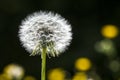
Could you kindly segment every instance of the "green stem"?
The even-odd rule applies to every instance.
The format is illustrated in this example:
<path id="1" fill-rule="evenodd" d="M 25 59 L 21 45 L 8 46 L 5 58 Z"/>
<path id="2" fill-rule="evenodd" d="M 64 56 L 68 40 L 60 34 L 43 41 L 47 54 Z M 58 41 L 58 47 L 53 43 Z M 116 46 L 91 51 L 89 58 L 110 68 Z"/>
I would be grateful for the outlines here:
<path id="1" fill-rule="evenodd" d="M 41 53 L 42 59 L 42 65 L 41 76 L 41 80 L 45 80 L 46 68 L 46 47 L 44 47 L 42 51 L 42 55 Z"/>

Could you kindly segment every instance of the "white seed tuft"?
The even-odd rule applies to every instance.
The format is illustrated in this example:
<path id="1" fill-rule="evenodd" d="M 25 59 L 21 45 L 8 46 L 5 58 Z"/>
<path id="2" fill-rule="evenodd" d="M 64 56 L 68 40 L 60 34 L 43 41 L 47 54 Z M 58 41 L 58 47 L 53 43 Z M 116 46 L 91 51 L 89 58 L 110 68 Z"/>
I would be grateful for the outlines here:
<path id="1" fill-rule="evenodd" d="M 40 12 L 33 13 L 33 14 L 28 16 L 25 20 L 23 20 L 19 30 L 19 37 L 21 42 L 23 46 L 27 51 L 31 53 L 35 51 L 35 54 L 33 55 L 40 54 L 41 54 L 42 49 L 45 45 L 47 49 L 47 54 L 49 54 L 53 56 L 58 55 L 60 54 L 58 53 L 64 52 L 70 44 L 72 37 L 71 29 L 71 25 L 62 17 L 58 14 L 55 14 L 51 12 L 44 12 L 40 11 Z"/>

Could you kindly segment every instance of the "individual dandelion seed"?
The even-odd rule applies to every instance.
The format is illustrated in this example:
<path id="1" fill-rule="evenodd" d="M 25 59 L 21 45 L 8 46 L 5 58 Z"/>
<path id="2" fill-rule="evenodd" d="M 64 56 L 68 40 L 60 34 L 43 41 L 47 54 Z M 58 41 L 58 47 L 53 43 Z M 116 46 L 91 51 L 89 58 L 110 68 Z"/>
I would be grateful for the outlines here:
<path id="1" fill-rule="evenodd" d="M 20 41 L 22 42 L 23 48 L 24 46 L 26 50 L 31 53 L 31 55 L 41 54 L 42 52 L 42 48 L 45 47 L 46 47 L 47 50 L 46 51 L 47 54 L 52 56 L 55 57 L 55 56 L 60 54 L 60 53 L 65 51 L 70 44 L 72 38 L 71 35 L 72 37 L 71 29 L 71 25 L 62 17 L 58 14 L 55 14 L 51 12 L 45 12 L 39 11 L 41 12 L 32 13 L 34 14 L 30 15 L 24 20 L 23 21 L 20 27 L 19 32 Z"/>
<path id="2" fill-rule="evenodd" d="M 66 20 L 58 14 L 57 14 L 50 12 L 45 12 L 39 11 L 41 12 L 32 13 L 34 14 L 30 15 L 24 20 L 23 21 L 20 27 L 19 31 L 19 35 L 21 43 L 22 43 L 23 47 L 34 56 L 34 55 L 41 54 L 42 62 L 42 63 L 41 80 L 45 80 L 45 76 L 46 60 L 46 54 L 54 57 L 65 51 L 70 44 L 70 43 L 72 39 L 71 26 L 67 21 L 68 20 Z"/>

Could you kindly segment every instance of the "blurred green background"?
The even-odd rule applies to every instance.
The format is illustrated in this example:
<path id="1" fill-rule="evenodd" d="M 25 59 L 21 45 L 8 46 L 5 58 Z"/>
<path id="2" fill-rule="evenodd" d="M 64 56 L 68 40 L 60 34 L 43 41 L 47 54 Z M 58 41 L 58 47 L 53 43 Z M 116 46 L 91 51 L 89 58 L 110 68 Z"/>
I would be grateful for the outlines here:
<path id="1" fill-rule="evenodd" d="M 63 17 L 67 19 L 72 26 L 73 38 L 72 42 L 68 50 L 62 54 L 58 57 L 52 58 L 47 58 L 47 72 L 51 69 L 59 67 L 64 69 L 65 70 L 69 73 L 68 77 L 73 78 L 71 77 L 75 74 L 76 70 L 74 66 L 75 62 L 78 58 L 84 57 L 89 58 L 92 64 L 92 67 L 86 72 L 94 71 L 101 79 L 102 80 L 120 80 L 120 50 L 120 37 L 119 33 L 120 29 L 119 30 L 120 24 L 120 1 L 118 0 L 0 0 L 0 72 L 2 73 L 3 70 L 5 66 L 11 63 L 16 63 L 23 66 L 26 74 L 34 76 L 38 80 L 40 80 L 41 62 L 41 57 L 39 56 L 29 56 L 29 53 L 21 46 L 18 35 L 19 25 L 20 25 L 22 20 L 28 15 L 34 12 L 42 10 L 45 11 L 53 11 L 53 12 L 61 14 Z M 117 37 L 112 38 L 108 38 L 101 34 L 101 30 L 104 26 L 105 25 L 109 25 L 107 24 L 116 26 L 118 33 Z M 102 46 L 99 46 L 95 43 L 98 43 L 103 40 L 106 40 L 105 44 L 103 41 L 103 45 L 113 46 L 109 50 L 107 47 L 107 53 L 105 50 L 101 51 Z M 115 71 L 111 69 L 109 65 L 113 61 L 117 61 L 118 64 L 114 67 L 118 66 L 118 70 Z M 96 50 L 95 46 L 98 46 Z M 112 45 L 110 44 L 114 44 L 114 46 Z"/>

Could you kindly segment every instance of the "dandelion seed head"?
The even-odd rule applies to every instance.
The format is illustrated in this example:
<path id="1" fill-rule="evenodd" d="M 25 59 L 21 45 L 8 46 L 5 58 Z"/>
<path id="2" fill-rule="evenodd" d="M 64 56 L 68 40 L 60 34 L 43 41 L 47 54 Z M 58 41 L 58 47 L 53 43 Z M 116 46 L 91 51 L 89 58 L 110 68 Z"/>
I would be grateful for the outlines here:
<path id="1" fill-rule="evenodd" d="M 33 13 L 33 14 L 28 16 L 24 21 L 23 19 L 21 26 L 20 24 L 19 34 L 20 40 L 23 46 L 27 51 L 31 53 L 35 50 L 36 52 L 35 56 L 37 54 L 41 54 L 42 49 L 45 45 L 47 49 L 47 54 L 49 54 L 54 53 L 52 55 L 53 57 L 55 52 L 55 55 L 59 55 L 59 53 L 64 52 L 70 44 L 70 43 L 72 39 L 71 26 L 67 21 L 68 20 L 66 20 L 58 14 L 55 14 L 51 12 L 44 12 L 40 11 L 40 12 Z"/>

